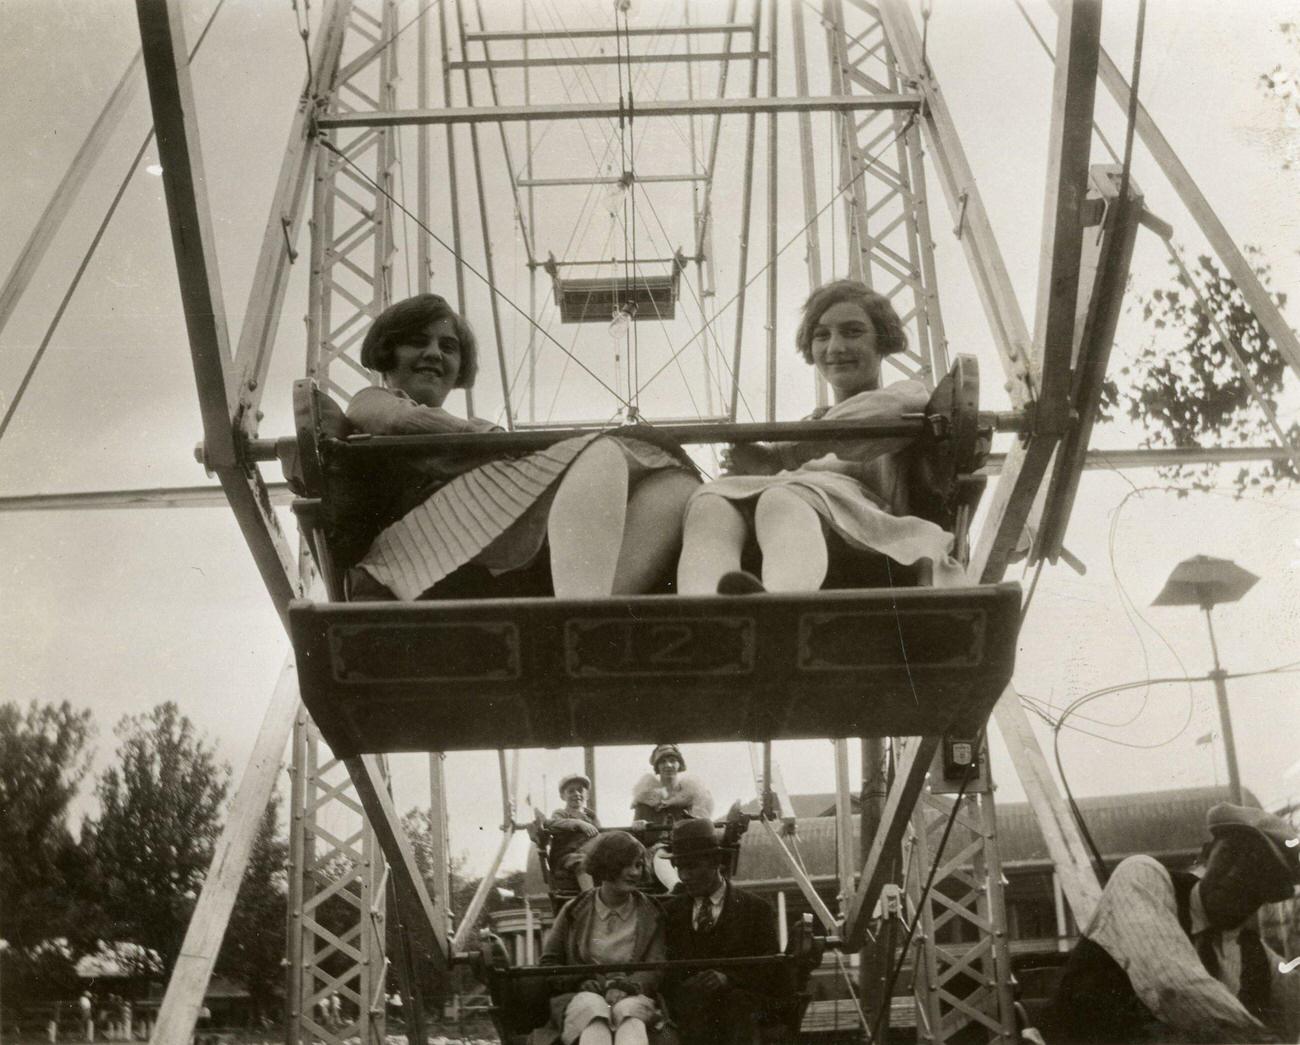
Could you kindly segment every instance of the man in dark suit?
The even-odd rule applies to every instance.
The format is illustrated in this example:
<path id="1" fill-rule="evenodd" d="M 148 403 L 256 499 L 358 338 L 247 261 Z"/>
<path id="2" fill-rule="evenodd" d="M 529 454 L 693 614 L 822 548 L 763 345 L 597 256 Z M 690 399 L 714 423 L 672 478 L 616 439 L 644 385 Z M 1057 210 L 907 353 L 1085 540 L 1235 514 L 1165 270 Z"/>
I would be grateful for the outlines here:
<path id="1" fill-rule="evenodd" d="M 1222 803 L 1208 810 L 1207 825 L 1211 837 L 1202 875 L 1169 871 L 1149 856 L 1131 856 L 1120 863 L 1110 877 L 1092 919 L 1066 965 L 1051 1011 L 1045 1012 L 1041 1028 L 1049 1042 L 1071 1045 L 1095 1042 L 1294 1042 L 1300 1029 L 1300 971 L 1269 949 L 1259 938 L 1253 919 L 1262 904 L 1290 899 L 1300 878 L 1300 841 L 1293 826 L 1265 810 Z"/>
<path id="2" fill-rule="evenodd" d="M 743 957 L 778 954 L 779 947 L 775 915 L 768 903 L 731 885 L 723 873 L 728 853 L 720 846 L 712 823 L 701 818 L 677 822 L 671 834 L 671 859 L 678 872 L 684 892 L 671 897 L 666 903 L 668 956 L 670 960 Z M 727 1045 L 753 1042 L 774 1001 L 779 978 L 760 965 L 668 974 L 663 987 L 670 1014 L 677 1023 L 685 1045 Z"/>

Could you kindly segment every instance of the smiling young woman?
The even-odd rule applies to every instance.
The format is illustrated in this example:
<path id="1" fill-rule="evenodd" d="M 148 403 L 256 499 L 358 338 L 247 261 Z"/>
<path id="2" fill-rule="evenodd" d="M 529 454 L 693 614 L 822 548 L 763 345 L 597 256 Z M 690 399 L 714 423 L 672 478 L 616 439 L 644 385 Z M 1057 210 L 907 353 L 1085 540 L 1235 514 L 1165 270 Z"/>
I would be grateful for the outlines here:
<path id="1" fill-rule="evenodd" d="M 757 591 L 811 591 L 822 587 L 831 564 L 831 544 L 842 557 L 876 552 L 905 567 L 926 558 L 934 564 L 934 583 L 940 586 L 961 584 L 964 572 L 951 554 L 954 538 L 935 524 L 912 516 L 892 514 L 902 478 L 894 455 L 907 440 L 876 440 L 835 446 L 833 452 L 807 444 L 737 445 L 727 455 L 728 476 L 699 488 L 688 504 L 677 589 L 684 594 L 740 594 Z M 809 419 L 889 418 L 923 409 L 930 395 L 924 385 L 912 379 L 880 388 L 882 357 L 905 349 L 906 335 L 890 301 L 859 282 L 841 279 L 816 289 L 808 298 L 795 340 L 799 353 L 823 376 L 833 391 L 834 406 L 813 412 Z M 761 578 L 742 570 L 742 558 L 754 542 L 761 557 Z"/>
<path id="2" fill-rule="evenodd" d="M 336 554 L 347 573 L 351 598 L 414 598 L 445 593 L 444 581 L 465 590 L 464 577 L 494 579 L 525 574 L 546 548 L 555 595 L 573 597 L 642 593 L 655 587 L 670 567 L 679 546 L 685 500 L 699 483 L 697 471 L 680 448 L 620 434 L 591 433 L 522 457 L 493 458 L 473 453 L 387 460 L 370 485 L 375 496 L 348 506 L 341 524 L 350 554 Z M 453 389 L 473 387 L 478 367 L 478 345 L 469 324 L 439 295 L 425 294 L 395 304 L 380 314 L 366 334 L 361 351 L 362 364 L 379 373 L 382 383 L 356 393 L 346 415 L 357 431 L 378 435 L 493 431 L 491 422 L 457 417 L 444 407 Z"/>

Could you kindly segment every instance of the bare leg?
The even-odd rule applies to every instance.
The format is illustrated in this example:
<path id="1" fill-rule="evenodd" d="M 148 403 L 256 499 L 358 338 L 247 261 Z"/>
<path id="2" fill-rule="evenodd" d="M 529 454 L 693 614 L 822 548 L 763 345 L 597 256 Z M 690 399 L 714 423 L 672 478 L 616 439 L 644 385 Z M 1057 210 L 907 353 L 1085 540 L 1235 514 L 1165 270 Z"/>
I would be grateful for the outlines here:
<path id="1" fill-rule="evenodd" d="M 636 1018 L 627 1018 L 620 1023 L 615 1033 L 614 1040 L 615 1045 L 647 1045 L 648 1037 L 645 1023 Z"/>
<path id="2" fill-rule="evenodd" d="M 601 439 L 586 447 L 568 468 L 558 486 L 548 517 L 548 536 L 554 588 L 556 597 L 587 597 L 608 595 L 612 592 L 622 544 L 628 497 L 628 469 L 622 450 L 611 441 Z"/>
<path id="3" fill-rule="evenodd" d="M 577 1045 L 612 1045 L 614 1039 L 608 1024 L 601 1019 L 596 1019 L 586 1026 L 577 1040 Z"/>
<path id="4" fill-rule="evenodd" d="M 781 487 L 772 487 L 760 494 L 755 511 L 755 531 L 763 556 L 763 584 L 769 592 L 815 591 L 819 589 L 826 575 L 828 562 L 826 545 L 821 519 L 816 510 L 796 494 Z"/>
<path id="5" fill-rule="evenodd" d="M 677 593 L 686 595 L 715 594 L 719 578 L 724 574 L 740 568 L 740 559 L 748 529 L 744 515 L 727 498 L 714 494 L 702 494 L 691 502 L 684 521 L 683 545 L 677 573 Z"/>
<path id="6" fill-rule="evenodd" d="M 637 594 L 647 592 L 667 569 L 672 558 L 680 550 L 685 507 L 688 499 L 699 486 L 698 480 L 687 472 L 678 470 L 660 470 L 648 474 L 635 485 L 628 501 L 622 543 L 612 587 L 613 594 Z"/>

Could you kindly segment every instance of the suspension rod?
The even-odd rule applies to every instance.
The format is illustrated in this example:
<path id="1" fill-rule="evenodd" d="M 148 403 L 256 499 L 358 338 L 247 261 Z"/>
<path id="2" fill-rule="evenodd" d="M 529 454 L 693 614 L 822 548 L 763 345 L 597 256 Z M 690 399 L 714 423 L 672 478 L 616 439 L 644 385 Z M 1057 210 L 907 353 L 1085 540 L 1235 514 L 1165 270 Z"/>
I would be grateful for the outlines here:
<path id="1" fill-rule="evenodd" d="M 344 113 L 318 117 L 317 126 L 323 129 L 349 129 L 436 124 L 462 124 L 589 119 L 618 119 L 618 102 L 604 103 L 560 103 L 545 105 L 469 106 L 450 108 Z M 921 106 L 921 95 L 903 94 L 850 95 L 780 98 L 751 97 L 686 99 L 670 101 L 637 101 L 636 118 L 675 116 L 744 115 L 768 113 L 837 112 L 893 110 L 916 111 Z M 742 51 L 732 58 L 746 57 Z"/>

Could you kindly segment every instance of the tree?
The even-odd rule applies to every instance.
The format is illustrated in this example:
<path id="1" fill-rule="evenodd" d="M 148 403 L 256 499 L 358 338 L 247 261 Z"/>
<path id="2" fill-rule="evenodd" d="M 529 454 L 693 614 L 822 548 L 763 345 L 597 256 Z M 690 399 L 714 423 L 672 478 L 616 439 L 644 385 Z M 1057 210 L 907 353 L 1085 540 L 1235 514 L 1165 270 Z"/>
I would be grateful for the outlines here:
<path id="1" fill-rule="evenodd" d="M 14 997 L 30 997 L 70 977 L 76 956 L 92 946 L 94 918 L 89 917 L 82 901 L 84 870 L 80 852 L 67 826 L 68 808 L 88 770 L 93 723 L 90 710 L 75 711 L 66 700 L 59 705 L 31 703 L 25 711 L 16 703 L 0 704 L 0 911 L 3 915 L 0 930 L 9 947 L 3 953 L 3 980 Z"/>
<path id="2" fill-rule="evenodd" d="M 286 953 L 287 878 L 287 844 L 278 834 L 280 795 L 274 792 L 261 820 L 216 966 L 216 971 L 244 985 L 257 1015 L 274 1019 L 285 981 L 282 963 Z"/>
<path id="3" fill-rule="evenodd" d="M 1186 271 L 1173 264 L 1172 286 L 1137 297 L 1142 316 L 1156 332 L 1119 373 L 1124 385 L 1108 379 L 1102 397 L 1102 417 L 1123 413 L 1145 431 L 1144 445 L 1187 448 L 1220 445 L 1277 444 L 1277 437 L 1218 333 L 1221 328 L 1236 349 L 1270 409 L 1276 412 L 1288 365 L 1246 302 L 1237 285 L 1210 256 L 1201 255 L 1194 277 L 1202 288 L 1198 297 Z M 1300 479 L 1292 460 L 1241 467 L 1234 482 L 1239 493 L 1250 487 L 1272 488 L 1278 483 Z M 1191 488 L 1206 489 L 1214 484 L 1214 465 L 1161 469 L 1163 477 L 1189 482 Z M 1270 269 L 1259 261 L 1257 249 L 1244 248 L 1266 289 L 1270 283 Z M 1292 445 L 1300 444 L 1300 425 L 1292 424 L 1287 434 Z M 1286 294 L 1274 293 L 1279 309 L 1285 305 Z"/>
<path id="4" fill-rule="evenodd" d="M 145 715 L 124 717 L 114 730 L 119 740 L 119 763 L 104 772 L 96 791 L 102 809 L 99 818 L 88 823 L 83 835 L 95 867 L 98 897 L 114 941 L 133 941 L 159 957 L 162 972 L 170 971 L 181 944 L 188 919 L 209 864 L 220 825 L 220 811 L 228 788 L 229 766 L 217 762 L 214 748 L 207 744 L 173 702 L 165 702 Z"/>
<path id="5" fill-rule="evenodd" d="M 437 893 L 437 878 L 433 864 L 432 823 L 428 809 L 412 808 L 402 818 L 403 829 L 412 846 L 416 866 L 432 896 L 441 905 L 444 901 Z M 450 903 L 454 925 L 467 909 L 482 879 L 466 874 L 465 858 L 452 856 L 449 861 Z M 495 889 L 490 891 L 475 924 L 476 931 L 489 925 L 488 913 L 499 909 L 518 906 L 524 893 L 525 871 L 513 871 L 498 878 L 500 886 L 511 893 L 513 897 L 504 897 Z M 441 1004 L 453 993 L 466 991 L 475 980 L 470 970 L 464 966 L 457 966 L 441 976 L 436 976 L 428 999 L 434 1004 Z M 399 946 L 394 919 L 390 910 L 386 948 L 391 959 L 396 960 Z M 392 986 L 394 990 L 398 985 L 394 975 Z"/>
<path id="6" fill-rule="evenodd" d="M 1283 163 L 1284 169 L 1294 169 L 1300 162 L 1300 156 L 1296 156 L 1295 129 L 1300 126 L 1300 75 L 1277 64 L 1272 70 L 1259 76 L 1259 85 L 1265 94 L 1274 99 L 1284 115 L 1287 156 Z M 1300 53 L 1300 26 L 1295 23 L 1280 23 L 1279 29 L 1294 48 Z"/>

